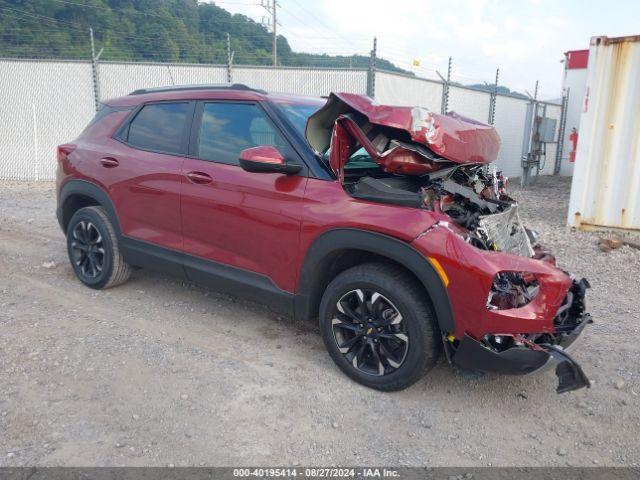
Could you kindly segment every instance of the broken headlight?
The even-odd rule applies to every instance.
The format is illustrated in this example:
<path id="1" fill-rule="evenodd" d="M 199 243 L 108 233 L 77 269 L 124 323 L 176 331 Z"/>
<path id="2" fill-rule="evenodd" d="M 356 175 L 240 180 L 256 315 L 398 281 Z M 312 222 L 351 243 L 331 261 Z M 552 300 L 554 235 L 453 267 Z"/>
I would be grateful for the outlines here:
<path id="1" fill-rule="evenodd" d="M 539 285 L 534 274 L 527 272 L 516 272 L 507 271 L 503 272 L 499 272 L 494 278 L 487 300 L 487 309 L 510 309 L 523 307 L 533 300 L 539 292 Z"/>

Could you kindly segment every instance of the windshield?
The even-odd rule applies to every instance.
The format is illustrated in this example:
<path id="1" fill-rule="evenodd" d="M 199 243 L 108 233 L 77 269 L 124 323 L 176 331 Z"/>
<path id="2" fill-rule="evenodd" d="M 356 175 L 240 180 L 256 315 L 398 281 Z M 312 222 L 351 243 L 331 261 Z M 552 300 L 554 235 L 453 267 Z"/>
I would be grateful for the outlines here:
<path id="1" fill-rule="evenodd" d="M 276 103 L 286 117 L 293 125 L 298 132 L 303 136 L 305 131 L 306 125 L 308 118 L 320 108 L 324 104 L 303 104 L 285 103 Z"/>
<path id="2" fill-rule="evenodd" d="M 278 107 L 287 119 L 302 136 L 304 136 L 308 118 L 322 107 L 323 103 L 314 104 L 302 103 L 275 102 Z M 346 173 L 355 173 L 364 170 L 382 170 L 371 158 L 364 148 L 359 148 L 350 156 L 344 168 Z M 321 157 L 325 164 L 328 165 L 329 156 L 330 150 L 328 149 Z"/>
<path id="3" fill-rule="evenodd" d="M 374 162 L 364 148 L 361 147 L 352 154 L 349 158 L 345 165 L 345 170 L 373 169 L 371 168 L 380 169 L 379 165 Z"/>
<path id="4" fill-rule="evenodd" d="M 344 166 L 344 170 L 346 174 L 360 172 L 363 170 L 371 170 L 382 171 L 381 167 L 373 161 L 371 157 L 363 147 L 359 147 L 348 159 Z M 330 149 L 328 149 L 321 158 L 327 164 L 329 163 Z"/>

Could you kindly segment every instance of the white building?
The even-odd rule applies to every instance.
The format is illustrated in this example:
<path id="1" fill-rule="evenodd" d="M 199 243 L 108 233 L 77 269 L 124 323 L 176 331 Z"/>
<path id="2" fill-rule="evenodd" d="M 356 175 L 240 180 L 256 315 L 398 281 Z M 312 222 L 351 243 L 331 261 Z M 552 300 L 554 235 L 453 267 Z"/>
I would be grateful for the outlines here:
<path id="1" fill-rule="evenodd" d="M 563 95 L 569 95 L 567 107 L 567 113 L 563 149 L 563 153 L 561 161 L 560 175 L 567 176 L 571 176 L 573 172 L 577 139 L 578 138 L 572 137 L 573 128 L 579 135 L 580 129 L 580 120 L 584 107 L 585 90 L 587 79 L 587 73 L 589 50 L 575 50 L 565 52 L 563 87 Z"/>

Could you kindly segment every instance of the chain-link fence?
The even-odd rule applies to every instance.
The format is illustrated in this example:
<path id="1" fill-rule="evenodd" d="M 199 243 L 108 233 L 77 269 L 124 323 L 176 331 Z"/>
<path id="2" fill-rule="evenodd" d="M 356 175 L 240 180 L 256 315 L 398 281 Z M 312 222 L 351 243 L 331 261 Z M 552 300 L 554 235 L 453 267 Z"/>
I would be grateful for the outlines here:
<path id="1" fill-rule="evenodd" d="M 0 179 L 49 180 L 54 179 L 56 170 L 55 147 L 76 137 L 93 116 L 95 112 L 91 66 L 90 62 L 32 61 L 2 60 L 0 66 L 0 141 L 4 153 L 0 158 Z"/>
<path id="2" fill-rule="evenodd" d="M 227 66 L 191 64 L 132 63 L 131 63 L 102 62 L 98 63 L 98 76 L 100 100 L 112 98 L 126 95 L 135 90 L 143 88 L 161 87 L 171 85 L 204 84 L 221 83 L 227 81 Z"/>
<path id="3" fill-rule="evenodd" d="M 231 69 L 224 65 L 100 62 L 96 67 L 97 81 L 94 85 L 92 62 L 0 59 L 0 140 L 5 150 L 0 162 L 0 179 L 50 180 L 55 177 L 55 147 L 76 137 L 95 114 L 95 93 L 102 100 L 128 94 L 135 89 L 173 85 L 221 83 L 231 81 L 270 91 L 323 97 L 333 91 L 346 91 L 356 93 L 372 93 L 379 103 L 411 106 L 419 105 L 440 113 L 444 102 L 448 110 L 487 123 L 492 102 L 495 97 L 495 126 L 502 139 L 502 146 L 496 166 L 510 176 L 520 176 L 526 107 L 529 99 L 498 94 L 493 97 L 490 92 L 452 84 L 447 87 L 443 82 L 379 70 L 323 68 L 235 66 Z M 540 173 L 553 173 L 555 144 L 548 144 L 546 162 Z M 560 106 L 547 102 L 546 116 L 560 118 Z"/>
<path id="4" fill-rule="evenodd" d="M 492 96 L 491 91 L 483 90 L 451 84 L 447 89 L 443 82 L 395 73 L 376 71 L 375 78 L 375 99 L 381 103 L 410 106 L 419 105 L 437 112 L 442 111 L 443 102 L 446 102 L 446 111 L 453 111 L 461 115 L 483 122 L 490 122 L 490 112 L 493 98 L 495 98 L 493 123 L 503 141 L 495 167 L 510 177 L 519 177 L 522 172 L 521 163 L 527 105 L 531 100 L 519 96 L 498 94 Z M 541 162 L 541 174 L 553 174 L 556 144 L 550 142 L 546 147 L 546 153 Z M 561 111 L 560 105 L 541 101 L 546 107 L 546 116 L 559 120 Z"/>

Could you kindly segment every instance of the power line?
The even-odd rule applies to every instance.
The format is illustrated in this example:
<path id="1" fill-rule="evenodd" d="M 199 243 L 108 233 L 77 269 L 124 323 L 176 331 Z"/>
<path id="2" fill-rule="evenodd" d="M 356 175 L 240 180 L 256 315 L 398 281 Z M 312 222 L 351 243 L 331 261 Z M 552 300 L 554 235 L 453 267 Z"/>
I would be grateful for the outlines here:
<path id="1" fill-rule="evenodd" d="M 308 35 L 305 35 L 305 38 L 316 38 L 334 40 L 337 38 L 335 37 L 329 37 L 324 33 L 320 30 L 318 30 L 314 24 L 310 24 L 306 22 L 296 15 L 292 13 L 290 9 L 282 9 L 282 12 L 290 16 L 294 19 L 299 23 L 311 29 L 320 34 L 320 36 L 316 37 L 312 37 Z"/>
<path id="2" fill-rule="evenodd" d="M 348 43 L 352 42 L 351 41 L 336 31 L 331 27 L 330 27 L 315 15 L 304 7 L 299 3 L 295 0 L 293 0 L 293 3 L 301 9 L 306 12 L 316 21 L 322 25 L 330 31 L 331 31 L 344 40 Z"/>

